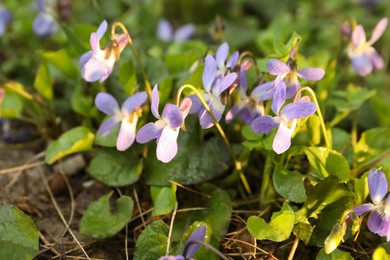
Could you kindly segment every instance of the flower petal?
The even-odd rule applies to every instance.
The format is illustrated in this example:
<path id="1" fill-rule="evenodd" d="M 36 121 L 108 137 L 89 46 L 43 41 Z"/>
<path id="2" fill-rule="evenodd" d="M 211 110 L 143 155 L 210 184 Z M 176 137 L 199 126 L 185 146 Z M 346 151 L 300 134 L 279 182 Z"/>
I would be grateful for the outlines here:
<path id="1" fill-rule="evenodd" d="M 245 106 L 249 101 L 250 100 L 244 100 L 237 102 L 227 113 L 225 117 L 225 122 L 229 124 L 239 113 Z"/>
<path id="2" fill-rule="evenodd" d="M 183 115 L 178 106 L 171 104 L 166 104 L 163 110 L 162 114 L 162 118 L 167 121 L 170 127 L 174 129 L 180 127 L 183 121 Z"/>
<path id="3" fill-rule="evenodd" d="M 116 145 L 117 150 L 122 151 L 124 151 L 128 149 L 133 143 L 135 139 L 136 135 L 136 128 L 137 120 L 132 121 L 134 122 L 129 122 L 128 120 L 124 118 L 121 123 Z"/>
<path id="4" fill-rule="evenodd" d="M 293 133 L 295 129 L 295 120 L 293 126 L 289 128 L 282 122 L 280 125 L 273 142 L 273 149 L 277 154 L 281 154 L 287 150 L 288 150 L 291 145 L 291 138 Z"/>
<path id="5" fill-rule="evenodd" d="M 160 40 L 164 41 L 168 41 L 172 40 L 173 34 L 173 30 L 171 25 L 168 20 L 164 19 L 161 19 L 159 22 L 157 29 L 157 36 Z"/>
<path id="6" fill-rule="evenodd" d="M 238 51 L 234 51 L 228 60 L 226 64 L 226 67 L 229 68 L 234 69 L 234 68 L 237 64 L 239 57 L 239 53 Z"/>
<path id="7" fill-rule="evenodd" d="M 271 107 L 273 112 L 276 114 L 274 115 L 278 115 L 281 107 L 282 107 L 285 102 L 286 98 L 286 86 L 284 82 L 285 81 L 279 81 L 279 82 L 276 86 Z"/>
<path id="8" fill-rule="evenodd" d="M 114 117 L 110 117 L 104 121 L 103 122 L 100 126 L 98 130 L 98 132 L 101 136 L 105 136 L 109 134 L 119 121 L 117 121 Z"/>
<path id="9" fill-rule="evenodd" d="M 277 127 L 281 124 L 275 119 L 277 118 L 273 117 L 266 115 L 268 116 L 261 116 L 253 120 L 252 124 L 251 122 L 251 127 L 254 132 L 258 134 L 267 134 L 273 129 L 276 127 Z"/>
<path id="10" fill-rule="evenodd" d="M 85 53 L 80 57 L 79 62 L 80 66 L 82 67 L 86 66 L 85 65 L 93 55 L 93 52 L 91 51 L 89 51 Z"/>
<path id="11" fill-rule="evenodd" d="M 225 108 L 225 105 L 223 105 L 219 98 L 218 98 L 211 94 L 205 94 L 204 97 L 206 102 L 209 106 L 211 111 L 214 115 L 217 121 L 219 121 L 222 117 L 223 112 Z M 211 127 L 214 125 L 214 121 L 204 107 L 202 107 L 198 112 L 200 124 L 203 130 Z"/>
<path id="12" fill-rule="evenodd" d="M 370 203 L 365 203 L 367 204 L 363 204 L 356 207 L 352 209 L 355 213 L 357 217 L 358 217 L 365 213 L 369 211 L 371 211 L 375 208 L 374 204 Z"/>
<path id="13" fill-rule="evenodd" d="M 203 85 L 206 92 L 210 92 L 211 86 L 216 77 L 217 73 L 217 67 L 215 59 L 210 55 L 207 55 L 205 59 L 204 66 L 204 68 L 202 78 Z"/>
<path id="14" fill-rule="evenodd" d="M 317 81 L 321 79 L 322 79 L 325 74 L 325 71 L 321 68 L 308 68 L 304 69 L 301 69 L 297 71 L 298 75 L 303 79 L 309 81 Z"/>
<path id="15" fill-rule="evenodd" d="M 368 183 L 370 194 L 371 199 L 375 205 L 377 205 L 381 203 L 384 197 L 388 191 L 388 184 L 387 179 L 383 171 L 382 170 L 372 169 L 369 174 L 368 177 Z"/>
<path id="16" fill-rule="evenodd" d="M 371 73 L 373 69 L 373 65 L 371 61 L 369 56 L 364 53 L 360 54 L 362 55 L 351 57 L 352 64 L 355 71 L 358 75 L 362 76 L 366 76 Z"/>
<path id="17" fill-rule="evenodd" d="M 161 133 L 165 124 L 163 124 L 163 120 L 159 120 L 154 123 L 151 122 L 145 125 L 139 129 L 137 134 L 136 137 L 136 141 L 141 144 L 146 143 L 156 138 L 161 135 Z"/>
<path id="18" fill-rule="evenodd" d="M 99 92 L 101 93 L 98 93 L 95 99 L 95 104 L 98 109 L 104 113 L 109 115 L 113 115 L 119 110 L 119 106 L 116 100 L 113 96 L 109 94 L 104 92 Z"/>
<path id="19" fill-rule="evenodd" d="M 183 116 L 183 121 L 184 119 L 188 114 L 189 113 L 192 106 L 192 102 L 191 98 L 187 97 L 185 98 L 181 101 L 180 106 L 179 108 Z"/>
<path id="20" fill-rule="evenodd" d="M 137 108 L 142 106 L 147 101 L 148 97 L 146 93 L 147 92 L 142 91 L 134 94 L 126 99 L 123 104 L 122 106 L 122 110 L 124 110 L 128 113 L 130 113 L 136 109 Z"/>
<path id="21" fill-rule="evenodd" d="M 288 104 L 282 108 L 280 115 L 287 119 L 287 123 L 288 122 L 294 119 L 307 117 L 313 114 L 316 110 L 316 105 L 312 102 L 294 102 L 296 103 L 292 103 Z"/>
<path id="22" fill-rule="evenodd" d="M 357 48 L 358 47 L 366 42 L 366 37 L 364 29 L 362 25 L 359 25 L 353 30 L 352 35 L 352 41 L 353 45 Z"/>
<path id="23" fill-rule="evenodd" d="M 222 79 L 218 80 L 212 90 L 212 93 L 217 97 L 219 97 L 223 91 L 224 91 L 231 86 L 235 82 L 237 78 L 237 74 L 235 73 L 230 73 L 220 78 Z"/>
<path id="24" fill-rule="evenodd" d="M 188 243 L 192 241 L 203 241 L 206 235 L 206 226 L 204 225 L 200 225 L 202 226 L 198 226 L 192 233 L 188 239 L 184 247 L 184 248 L 188 247 L 187 253 L 185 257 L 187 259 L 191 259 L 192 257 L 199 248 L 200 246 L 200 244 L 196 243 L 194 243 L 188 246 Z"/>
<path id="25" fill-rule="evenodd" d="M 388 241 L 389 240 L 389 236 L 390 222 L 389 215 L 388 215 L 384 212 L 379 212 L 375 209 L 370 215 L 367 222 L 367 225 L 370 231 L 381 236 L 387 236 Z"/>
<path id="26" fill-rule="evenodd" d="M 152 113 L 155 117 L 159 119 L 160 117 L 158 110 L 159 102 L 158 85 L 156 84 L 153 89 L 152 92 L 152 100 L 151 109 Z"/>
<path id="27" fill-rule="evenodd" d="M 45 5 L 44 0 L 36 0 L 36 3 L 38 7 L 41 11 L 44 11 L 45 7 Z"/>
<path id="28" fill-rule="evenodd" d="M 92 34 L 91 32 L 90 41 L 90 45 L 93 52 L 96 53 L 99 49 L 100 51 L 100 47 L 99 38 L 97 34 L 98 33 L 93 32 Z"/>
<path id="29" fill-rule="evenodd" d="M 371 45 L 377 41 L 382 35 L 384 32 L 386 28 L 388 23 L 388 19 L 386 18 L 382 18 L 378 23 L 375 28 L 373 32 L 370 41 L 369 39 L 369 44 Z"/>
<path id="30" fill-rule="evenodd" d="M 239 90 L 238 90 L 240 97 L 244 98 L 247 97 L 246 93 L 248 86 L 248 81 L 246 75 L 244 66 L 242 66 L 240 67 L 239 78 Z"/>
<path id="31" fill-rule="evenodd" d="M 384 66 L 384 62 L 382 58 L 377 52 L 374 48 L 371 48 L 369 53 L 368 55 L 375 69 L 382 69 Z"/>
<path id="32" fill-rule="evenodd" d="M 119 46 L 119 52 L 121 53 L 126 46 L 129 41 L 130 36 L 128 35 L 130 34 L 126 34 L 124 33 L 122 34 L 118 37 L 116 41 Z"/>
<path id="33" fill-rule="evenodd" d="M 182 26 L 177 29 L 173 37 L 174 41 L 178 42 L 182 42 L 188 40 L 194 33 L 196 28 L 195 25 L 190 23 Z"/>
<path id="34" fill-rule="evenodd" d="M 274 82 L 266 82 L 258 86 L 254 89 L 253 90 L 251 94 L 251 98 L 252 98 L 258 102 L 263 101 L 265 101 L 273 98 L 275 90 L 275 87 Z"/>
<path id="35" fill-rule="evenodd" d="M 89 82 L 93 82 L 97 81 L 102 82 L 106 80 L 108 78 L 112 71 L 115 61 L 115 59 L 102 59 L 96 55 L 93 55 L 87 62 L 84 66 L 82 70 L 82 76 L 85 80 Z"/>
<path id="36" fill-rule="evenodd" d="M 106 31 L 108 26 L 107 22 L 105 19 L 99 26 L 96 32 L 96 34 L 99 40 L 100 40 Z"/>
<path id="37" fill-rule="evenodd" d="M 216 53 L 216 63 L 219 69 L 226 67 L 225 66 L 225 62 L 227 58 L 229 50 L 229 46 L 227 42 L 226 42 L 222 44 L 221 44 L 218 49 Z"/>
<path id="38" fill-rule="evenodd" d="M 165 127 L 162 132 L 160 137 L 158 138 L 157 145 L 157 152 L 156 150 L 157 159 L 165 163 L 166 163 L 170 162 L 177 153 L 178 148 L 177 139 L 179 133 L 179 129 L 173 129 L 169 127 Z"/>
<path id="39" fill-rule="evenodd" d="M 291 71 L 287 64 L 279 60 L 275 59 L 270 59 L 267 63 L 267 71 L 272 75 L 277 76 L 283 74 L 288 73 Z"/>
<path id="40" fill-rule="evenodd" d="M 203 105 L 200 100 L 198 96 L 194 94 L 192 94 L 187 97 L 190 98 L 192 102 L 192 105 L 190 109 L 189 114 L 193 114 L 198 112 L 203 106 Z M 206 94 L 201 95 L 203 96 Z"/>
<path id="41" fill-rule="evenodd" d="M 36 34 L 41 37 L 49 36 L 49 35 L 53 34 L 56 28 L 56 22 L 53 17 L 49 14 L 45 12 L 40 12 L 34 20 L 33 23 L 33 29 Z"/>

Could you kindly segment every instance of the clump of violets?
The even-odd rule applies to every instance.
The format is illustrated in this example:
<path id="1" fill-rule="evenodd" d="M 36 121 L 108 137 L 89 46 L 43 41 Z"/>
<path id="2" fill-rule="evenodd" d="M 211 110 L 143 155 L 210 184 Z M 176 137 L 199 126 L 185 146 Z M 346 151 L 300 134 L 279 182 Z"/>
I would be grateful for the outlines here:
<path id="1" fill-rule="evenodd" d="M 118 151 L 123 151 L 129 148 L 133 143 L 135 139 L 136 135 L 136 126 L 139 118 L 141 114 L 141 108 L 146 102 L 148 98 L 146 92 L 140 92 L 133 95 L 127 98 L 124 102 L 120 108 L 115 98 L 111 95 L 107 93 L 101 92 L 96 96 L 95 100 L 95 104 L 98 109 L 104 113 L 110 116 L 109 118 L 104 121 L 98 129 L 98 133 L 103 136 L 108 135 L 117 124 L 120 123 L 120 128 L 119 133 L 117 139 L 116 147 Z"/>
<path id="2" fill-rule="evenodd" d="M 258 134 L 267 134 L 274 128 L 279 127 L 273 142 L 273 149 L 278 155 L 288 150 L 291 145 L 291 139 L 297 124 L 297 119 L 308 117 L 316 111 L 316 105 L 312 102 L 309 101 L 307 96 L 303 97 L 297 101 L 283 106 L 286 100 L 286 86 L 281 84 L 281 87 L 277 88 L 274 95 L 274 99 L 271 107 L 276 116 L 273 117 L 268 115 L 258 117 L 251 123 L 251 127 L 254 132 Z"/>
<path id="3" fill-rule="evenodd" d="M 58 29 L 58 25 L 55 19 L 54 18 L 48 11 L 49 8 L 46 6 L 44 0 L 36 0 L 36 3 L 40 11 L 33 21 L 33 31 L 40 37 L 44 37 L 49 36 L 56 32 Z"/>
<path id="4" fill-rule="evenodd" d="M 388 22 L 388 18 L 382 18 L 378 23 L 375 28 L 371 36 L 370 40 L 366 41 L 366 35 L 363 26 L 359 25 L 354 28 L 351 35 L 351 40 L 347 48 L 347 53 L 352 62 L 353 67 L 356 73 L 361 76 L 366 76 L 370 74 L 374 69 L 382 69 L 384 65 L 383 60 L 376 50 L 372 46 L 383 34 L 387 26 Z"/>
<path id="5" fill-rule="evenodd" d="M 353 209 L 355 213 L 358 217 L 367 212 L 371 212 L 368 218 L 367 224 L 370 231 L 380 236 L 386 236 L 388 243 L 390 240 L 390 195 L 385 198 L 388 193 L 388 182 L 386 177 L 383 171 L 378 169 L 372 169 L 369 173 L 368 178 L 368 182 L 369 192 L 372 202 L 373 203 L 366 203 L 358 206 Z"/>
<path id="6" fill-rule="evenodd" d="M 206 233 L 206 227 L 205 225 L 201 225 L 196 228 L 191 234 L 186 243 L 183 250 L 182 254 L 175 256 L 168 256 L 160 257 L 159 260 L 180 260 L 193 259 L 192 257 L 196 252 L 199 249 L 200 245 L 197 241 L 202 241 L 205 239 Z"/>
<path id="7" fill-rule="evenodd" d="M 126 33 L 121 34 L 117 39 L 111 39 L 111 40 L 104 49 L 100 49 L 100 40 L 106 32 L 108 26 L 107 21 L 104 20 L 99 26 L 97 31 L 92 33 L 90 39 L 91 50 L 83 54 L 80 59 L 80 64 L 82 68 L 81 76 L 88 82 L 93 82 L 97 81 L 102 82 L 108 78 L 112 71 L 115 63 L 119 58 L 121 53 L 128 42 L 130 36 Z"/>
<path id="8" fill-rule="evenodd" d="M 152 92 L 152 103 L 151 108 L 152 114 L 158 119 L 155 123 L 150 122 L 139 129 L 136 138 L 137 142 L 142 144 L 150 141 L 156 138 L 157 144 L 157 148 L 156 153 L 157 159 L 165 163 L 169 162 L 176 156 L 178 149 L 178 145 L 177 140 L 179 132 L 179 128 L 184 125 L 184 120 L 190 110 L 192 102 L 190 98 L 184 98 L 179 107 L 173 104 L 166 104 L 160 116 L 158 110 L 159 102 L 158 87 L 156 84 Z"/>
<path id="9" fill-rule="evenodd" d="M 7 27 L 11 22 L 12 20 L 12 15 L 8 8 L 7 9 L 4 5 L 0 4 L 0 36 L 4 35 Z"/>
<path id="10" fill-rule="evenodd" d="M 225 109 L 225 104 L 221 101 L 221 94 L 234 84 L 237 78 L 237 74 L 233 72 L 233 73 L 222 74 L 217 71 L 219 67 L 218 66 L 216 60 L 213 56 L 207 55 L 205 59 L 205 63 L 204 68 L 202 79 L 204 87 L 205 93 L 202 94 L 202 96 L 214 115 L 216 120 L 219 122 Z M 196 95 L 191 95 L 190 97 L 193 103 L 189 114 L 198 113 L 199 118 L 201 126 L 204 129 L 210 128 L 214 125 L 214 121 L 211 116 Z M 224 61 L 223 56 L 225 55 L 219 54 L 219 60 Z"/>
<path id="11" fill-rule="evenodd" d="M 193 36 L 194 33 L 196 28 L 194 24 L 190 23 L 182 26 L 174 30 L 170 22 L 166 19 L 161 19 L 159 22 L 157 29 L 157 35 L 158 39 L 159 39 L 166 42 L 174 41 L 175 42 L 183 42 L 189 39 Z"/>

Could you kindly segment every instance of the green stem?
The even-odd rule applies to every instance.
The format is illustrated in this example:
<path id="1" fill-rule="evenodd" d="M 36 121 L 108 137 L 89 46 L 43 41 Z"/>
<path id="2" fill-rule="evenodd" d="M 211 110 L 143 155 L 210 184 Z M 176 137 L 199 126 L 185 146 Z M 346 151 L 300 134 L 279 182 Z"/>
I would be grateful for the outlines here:
<path id="1" fill-rule="evenodd" d="M 178 89 L 176 103 L 178 107 L 180 103 L 180 98 L 183 91 L 183 90 L 187 88 L 192 90 L 197 96 L 208 113 L 211 117 L 217 129 L 224 141 L 227 146 L 230 153 L 234 161 L 235 167 L 236 170 L 240 173 L 240 177 L 243 184 L 247 192 L 250 194 L 252 193 L 249 185 L 246 179 L 242 169 L 241 162 L 237 159 L 235 155 L 232 147 L 226 135 L 218 121 L 208 105 L 204 99 L 201 94 L 195 87 L 190 84 L 186 84 L 182 86 Z"/>
<path id="2" fill-rule="evenodd" d="M 321 127 L 326 145 L 326 146 L 328 149 L 332 149 L 332 144 L 329 139 L 329 138 L 325 124 L 316 96 L 314 92 L 311 88 L 306 86 L 306 87 L 301 88 L 296 94 L 294 99 L 294 103 L 295 102 L 301 92 L 305 91 L 305 90 L 309 92 L 310 95 L 316 106 L 317 111 L 316 109 L 318 115 L 320 119 Z"/>
<path id="3" fill-rule="evenodd" d="M 151 100 L 152 96 L 152 88 L 147 76 L 146 71 L 141 61 L 135 48 L 131 37 L 124 25 L 121 22 L 117 21 L 112 25 L 111 36 L 112 40 L 115 34 L 115 29 L 116 27 L 120 27 L 123 32 L 128 35 L 128 42 L 136 61 L 140 69 L 143 78 L 144 84 L 145 89 L 148 95 L 150 100 Z"/>
<path id="4" fill-rule="evenodd" d="M 262 178 L 261 188 L 260 195 L 261 200 L 260 202 L 260 206 L 262 209 L 264 205 L 269 203 L 267 202 L 269 201 L 265 200 L 267 196 L 266 197 L 267 190 L 268 192 L 269 187 L 272 187 L 271 182 L 271 177 L 273 166 L 273 162 L 275 153 L 273 151 L 269 151 L 266 157 L 266 159 L 263 173 Z"/>

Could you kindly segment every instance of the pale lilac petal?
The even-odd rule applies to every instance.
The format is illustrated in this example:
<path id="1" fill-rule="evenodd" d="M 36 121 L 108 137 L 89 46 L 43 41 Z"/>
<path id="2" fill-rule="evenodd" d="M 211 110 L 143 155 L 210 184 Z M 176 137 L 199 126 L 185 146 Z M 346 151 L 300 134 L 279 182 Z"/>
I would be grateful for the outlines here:
<path id="1" fill-rule="evenodd" d="M 159 102 L 158 85 L 156 84 L 153 89 L 152 92 L 152 100 L 151 109 L 152 113 L 155 117 L 159 119 L 160 117 L 158 110 Z"/>
<path id="2" fill-rule="evenodd" d="M 203 85 L 206 92 L 210 92 L 211 86 L 216 77 L 217 73 L 217 67 L 215 59 L 210 55 L 207 55 L 205 59 L 204 66 L 204 68 L 202 78 Z"/>
<path id="3" fill-rule="evenodd" d="M 355 71 L 358 75 L 362 76 L 366 76 L 371 73 L 373 69 L 373 65 L 371 61 L 369 56 L 364 53 L 359 56 L 357 56 L 351 57 L 352 64 Z"/>
<path id="4" fill-rule="evenodd" d="M 277 118 L 273 117 L 266 115 L 268 116 L 261 116 L 253 120 L 252 124 L 251 122 L 251 127 L 254 132 L 258 134 L 267 134 L 273 129 L 276 127 L 277 127 L 281 124 L 275 119 Z"/>
<path id="5" fill-rule="evenodd" d="M 194 241 L 203 241 L 206 235 L 206 226 L 204 225 L 200 226 L 198 226 L 192 233 L 186 243 L 184 247 L 185 248 L 187 247 L 189 242 Z M 186 256 L 184 256 L 188 259 L 191 259 L 192 257 L 199 248 L 200 246 L 200 244 L 196 243 L 191 243 L 193 244 L 189 245 Z"/>
<path id="6" fill-rule="evenodd" d="M 116 40 L 119 46 L 119 50 L 121 53 L 126 46 L 129 41 L 130 36 L 128 35 L 130 34 L 121 34 Z"/>
<path id="7" fill-rule="evenodd" d="M 253 90 L 250 97 L 259 102 L 268 100 L 273 98 L 275 91 L 275 87 L 274 82 L 266 82 L 258 86 L 254 89 Z"/>
<path id="8" fill-rule="evenodd" d="M 124 151 L 128 149 L 133 143 L 135 139 L 136 133 L 136 125 L 137 121 L 130 122 L 125 118 L 124 118 L 121 123 L 116 145 L 117 150 L 122 151 Z"/>
<path id="9" fill-rule="evenodd" d="M 293 98 L 298 91 L 301 87 L 301 85 L 299 81 L 297 80 L 294 82 L 290 81 L 288 86 L 287 84 L 286 87 L 286 99 L 290 99 Z"/>
<path id="10" fill-rule="evenodd" d="M 171 161 L 177 153 L 178 148 L 177 139 L 179 133 L 179 129 L 173 129 L 169 127 L 165 127 L 162 132 L 160 137 L 158 138 L 157 145 L 157 152 L 156 150 L 157 159 L 165 163 L 167 163 Z"/>
<path id="11" fill-rule="evenodd" d="M 165 125 L 164 125 L 162 120 L 158 120 L 157 122 L 153 123 L 151 122 L 145 125 L 139 129 L 137 134 L 136 137 L 136 141 L 141 144 L 146 143 L 156 138 L 161 135 L 161 133 Z"/>
<path id="12" fill-rule="evenodd" d="M 358 206 L 354 208 L 353 209 L 353 210 L 355 213 L 357 217 L 358 217 L 365 213 L 369 211 L 371 211 L 376 207 L 371 203 L 365 203 L 367 204 L 363 204 Z"/>
<path id="13" fill-rule="evenodd" d="M 276 115 L 279 114 L 280 109 L 283 105 L 285 103 L 286 97 L 286 86 L 284 82 L 282 81 L 281 81 L 276 85 L 275 92 L 273 98 L 272 104 L 271 106 L 272 110 Z"/>
<path id="14" fill-rule="evenodd" d="M 270 59 L 267 63 L 267 71 L 272 75 L 278 76 L 283 74 L 288 73 L 291 71 L 288 65 L 285 63 L 279 60 L 275 59 Z"/>
<path id="15" fill-rule="evenodd" d="M 369 216 L 367 223 L 367 225 L 370 231 L 381 236 L 387 236 L 387 239 L 389 239 L 390 220 L 388 215 L 384 212 L 379 212 L 375 209 Z"/>
<path id="16" fill-rule="evenodd" d="M 116 120 L 115 117 L 110 117 L 104 121 L 103 122 L 100 126 L 98 130 L 98 132 L 101 136 L 105 136 L 109 134 L 119 121 Z"/>
<path id="17" fill-rule="evenodd" d="M 178 106 L 171 104 L 166 104 L 163 110 L 162 114 L 162 118 L 168 122 L 170 127 L 172 128 L 176 128 L 180 127 L 183 121 L 183 115 L 180 110 Z"/>
<path id="18" fill-rule="evenodd" d="M 382 35 L 384 32 L 386 28 L 388 23 L 388 19 L 386 18 L 382 18 L 378 23 L 375 28 L 373 32 L 370 40 L 369 41 L 369 42 L 371 45 L 377 41 Z"/>
<path id="19" fill-rule="evenodd" d="M 159 22 L 157 29 L 157 36 L 160 40 L 164 41 L 168 41 L 172 40 L 173 36 L 173 29 L 171 25 L 168 20 L 164 19 L 161 19 Z"/>
<path id="20" fill-rule="evenodd" d="M 41 11 L 44 11 L 45 7 L 45 5 L 44 0 L 36 0 L 36 3 L 38 7 Z"/>
<path id="21" fill-rule="evenodd" d="M 366 37 L 364 29 L 362 25 L 359 25 L 353 30 L 352 35 L 352 42 L 355 47 L 359 47 L 360 45 L 365 43 L 366 41 Z"/>
<path id="22" fill-rule="evenodd" d="M 219 69 L 220 68 L 224 68 L 226 59 L 227 59 L 228 54 L 229 50 L 229 46 L 228 43 L 224 42 L 226 43 L 221 44 L 218 49 L 216 53 L 216 63 Z"/>
<path id="23" fill-rule="evenodd" d="M 239 91 L 238 91 L 240 96 L 244 98 L 247 96 L 246 93 L 248 85 L 248 81 L 246 75 L 244 66 L 242 66 L 240 67 L 239 78 Z"/>
<path id="24" fill-rule="evenodd" d="M 291 145 L 291 138 L 293 133 L 295 129 L 295 124 L 293 127 L 289 128 L 283 123 L 281 123 L 273 141 L 273 149 L 277 154 L 281 154 L 287 150 L 288 150 Z"/>
<path id="25" fill-rule="evenodd" d="M 316 110 L 316 105 L 312 102 L 296 102 L 294 103 L 290 103 L 283 107 L 280 113 L 280 116 L 283 116 L 288 122 L 294 119 L 307 117 L 313 114 Z"/>
<path id="26" fill-rule="evenodd" d="M 12 15 L 10 11 L 6 8 L 1 5 L 1 2 L 0 5 L 0 36 L 4 34 L 6 30 L 6 26 L 12 21 Z"/>
<path id="27" fill-rule="evenodd" d="M 101 39 L 104 34 L 106 31 L 108 27 L 108 24 L 106 20 L 104 20 L 99 26 L 96 32 L 97 35 L 99 40 L 100 39 Z"/>
<path id="28" fill-rule="evenodd" d="M 371 48 L 370 53 L 368 55 L 375 69 L 382 69 L 384 66 L 384 62 L 382 58 L 377 52 L 374 48 Z"/>
<path id="29" fill-rule="evenodd" d="M 98 109 L 104 113 L 110 115 L 114 115 L 118 110 L 119 112 L 119 106 L 116 100 L 113 96 L 109 94 L 104 92 L 99 92 L 101 93 L 98 93 L 95 99 L 95 104 Z"/>
<path id="30" fill-rule="evenodd" d="M 96 53 L 99 49 L 100 51 L 100 47 L 99 38 L 97 34 L 98 33 L 93 32 L 92 34 L 91 32 L 90 41 L 90 45 L 93 52 Z"/>
<path id="31" fill-rule="evenodd" d="M 264 110 L 260 105 L 256 105 L 251 103 L 249 103 L 239 111 L 238 115 L 239 119 L 245 123 L 246 124 L 251 124 L 255 119 L 264 115 L 263 110 Z"/>
<path id="32" fill-rule="evenodd" d="M 199 111 L 203 106 L 203 105 L 199 99 L 199 97 L 197 95 L 193 94 L 191 95 L 189 95 L 188 98 L 190 98 L 192 102 L 192 105 L 190 109 L 189 114 L 191 114 L 198 113 Z"/>
<path id="33" fill-rule="evenodd" d="M 91 51 L 89 51 L 85 53 L 80 57 L 79 62 L 81 67 L 84 67 L 85 65 L 92 56 L 93 56 L 93 52 Z"/>
<path id="34" fill-rule="evenodd" d="M 229 124 L 239 113 L 245 106 L 248 102 L 248 100 L 244 100 L 236 103 L 227 113 L 225 117 L 225 122 Z"/>
<path id="35" fill-rule="evenodd" d="M 187 24 L 178 28 L 174 34 L 173 39 L 177 42 L 182 42 L 188 40 L 194 33 L 196 28 L 194 24 Z"/>
<path id="36" fill-rule="evenodd" d="M 237 74 L 235 73 L 230 73 L 220 78 L 222 79 L 218 80 L 212 90 L 212 92 L 215 96 L 219 97 L 223 91 L 224 91 L 231 86 L 235 82 L 237 78 Z"/>
<path id="37" fill-rule="evenodd" d="M 301 69 L 297 71 L 298 75 L 303 79 L 307 80 L 308 81 L 317 81 L 321 79 L 322 79 L 325 74 L 325 72 L 323 69 L 319 68 L 308 68 L 304 69 Z"/>
<path id="38" fill-rule="evenodd" d="M 234 51 L 228 60 L 226 64 L 226 67 L 229 68 L 234 69 L 234 68 L 237 64 L 239 57 L 239 53 L 238 51 Z"/>
<path id="39" fill-rule="evenodd" d="M 148 98 L 147 94 L 143 91 L 144 92 L 139 92 L 134 94 L 126 99 L 121 108 L 127 112 L 127 113 L 131 113 L 133 111 L 137 108 L 143 106 L 141 105 L 145 104 Z"/>
<path id="40" fill-rule="evenodd" d="M 99 57 L 93 55 L 87 62 L 82 69 L 82 76 L 85 80 L 89 82 L 93 82 L 97 81 L 102 82 L 106 80 L 108 78 L 112 71 L 115 61 L 115 59 L 109 59 L 103 60 Z"/>
<path id="41" fill-rule="evenodd" d="M 388 183 L 385 175 L 383 171 L 382 170 L 372 169 L 369 174 L 368 177 L 368 183 L 370 194 L 371 199 L 375 205 L 377 205 L 381 203 L 384 197 L 388 191 Z"/>
<path id="42" fill-rule="evenodd" d="M 49 35 L 53 34 L 56 28 L 56 22 L 53 17 L 49 14 L 45 12 L 40 12 L 36 17 L 33 22 L 33 29 L 36 34 L 41 37 L 49 36 Z"/>
<path id="43" fill-rule="evenodd" d="M 183 121 L 184 119 L 187 115 L 188 115 L 190 111 L 192 106 L 192 102 L 191 98 L 187 97 L 185 98 L 184 98 L 180 104 L 180 108 L 179 106 L 180 112 L 181 112 L 183 116 Z"/>
<path id="44" fill-rule="evenodd" d="M 218 98 L 213 95 L 209 94 L 205 94 L 204 97 L 206 102 L 209 106 L 217 121 L 220 121 L 221 118 L 225 108 L 225 105 L 223 105 L 219 98 Z M 201 124 L 202 129 L 206 129 L 211 127 L 215 124 L 212 118 L 203 106 L 198 112 L 199 116 L 200 126 Z"/>

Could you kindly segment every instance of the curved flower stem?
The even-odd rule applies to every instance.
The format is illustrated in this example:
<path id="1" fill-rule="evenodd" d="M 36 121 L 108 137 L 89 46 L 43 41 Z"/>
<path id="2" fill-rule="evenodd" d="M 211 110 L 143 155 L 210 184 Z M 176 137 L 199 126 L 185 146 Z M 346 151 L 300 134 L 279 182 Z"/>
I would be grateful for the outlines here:
<path id="1" fill-rule="evenodd" d="M 176 102 L 177 106 L 179 106 L 181 94 L 182 94 L 183 90 L 187 88 L 192 90 L 197 96 L 208 113 L 211 117 L 216 127 L 228 148 L 229 151 L 234 161 L 235 167 L 236 170 L 240 173 L 240 177 L 243 184 L 247 192 L 250 194 L 252 193 L 248 183 L 243 173 L 241 163 L 236 157 L 233 150 L 231 145 L 226 135 L 218 121 L 208 105 L 204 99 L 201 94 L 195 87 L 190 84 L 186 84 L 182 86 L 178 89 Z"/>
<path id="2" fill-rule="evenodd" d="M 298 97 L 299 97 L 301 92 L 305 91 L 305 90 L 309 92 L 310 95 L 316 106 L 318 116 L 319 116 L 325 142 L 328 149 L 332 149 L 332 145 L 329 139 L 329 138 L 325 124 L 320 108 L 315 94 L 313 90 L 309 87 L 306 86 L 306 87 L 301 88 L 296 94 L 294 99 L 294 103 Z"/>
<path id="3" fill-rule="evenodd" d="M 120 27 L 123 32 L 128 35 L 128 42 L 136 61 L 140 69 L 143 78 L 144 84 L 145 89 L 148 95 L 150 100 L 151 100 L 152 95 L 152 91 L 150 83 L 147 76 L 146 71 L 141 61 L 135 48 L 133 44 L 132 39 L 129 33 L 125 27 L 122 22 L 117 21 L 113 23 L 111 30 L 111 39 L 114 39 L 115 35 L 115 31 L 116 27 Z"/>

